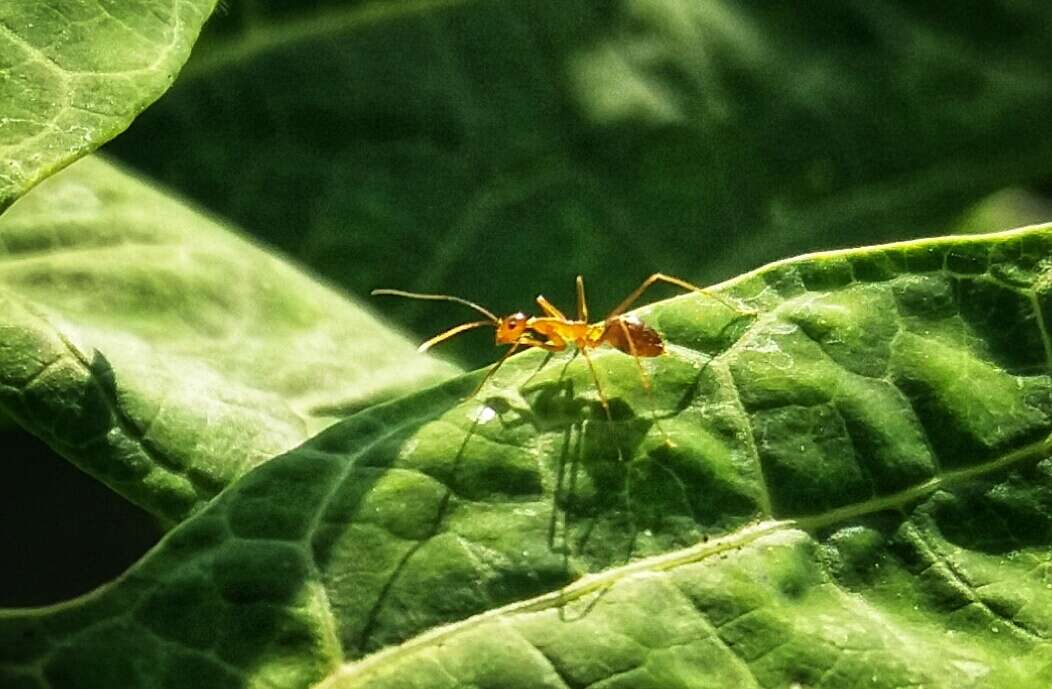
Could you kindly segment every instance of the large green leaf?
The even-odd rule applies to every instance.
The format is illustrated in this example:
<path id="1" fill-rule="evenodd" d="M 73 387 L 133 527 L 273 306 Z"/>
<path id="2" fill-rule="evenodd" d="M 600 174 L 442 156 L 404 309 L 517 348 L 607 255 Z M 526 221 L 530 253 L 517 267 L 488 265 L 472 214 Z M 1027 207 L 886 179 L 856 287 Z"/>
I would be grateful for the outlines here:
<path id="1" fill-rule="evenodd" d="M 0 222 L 0 405 L 17 421 L 88 472 L 157 515 L 175 522 L 199 507 L 249 467 L 293 447 L 351 411 L 449 376 L 454 367 L 414 353 L 414 345 L 338 294 L 213 221 L 97 158 L 88 158 L 45 182 L 10 209 Z"/>
<path id="2" fill-rule="evenodd" d="M 533 352 L 511 359 L 476 397 L 467 398 L 482 372 L 357 414 L 247 475 L 204 510 L 172 531 L 153 552 L 116 583 L 62 606 L 0 614 L 0 678 L 17 687 L 303 687 L 452 689 L 747 687 L 1047 687 L 1052 680 L 1052 387 L 1047 321 L 1052 312 L 1052 225 L 974 239 L 936 240 L 807 257 L 770 266 L 723 286 L 723 294 L 759 311 L 746 316 L 707 296 L 689 295 L 641 309 L 639 315 L 667 336 L 669 353 L 643 363 L 654 385 L 648 393 L 630 356 L 608 349 L 593 357 L 611 410 L 605 414 L 585 361 Z"/>
<path id="3" fill-rule="evenodd" d="M 458 293 L 508 313 L 525 306 L 539 288 L 560 301 L 571 298 L 574 274 L 591 276 L 598 304 L 613 304 L 653 270 L 707 284 L 793 253 L 914 237 L 952 224 L 969 204 L 1004 186 L 1041 184 L 1052 177 L 1052 3 L 987 0 L 931 4 L 912 0 L 816 1 L 788 5 L 752 0 L 566 0 L 544 3 L 353 0 L 235 0 L 201 40 L 180 82 L 113 145 L 118 154 L 252 231 L 358 295 L 380 286 Z M 439 331 L 453 316 L 429 304 L 391 302 L 388 310 L 421 334 Z M 482 337 L 448 344 L 462 354 L 470 344 L 480 365 L 491 353 Z"/>
<path id="4" fill-rule="evenodd" d="M 216 0 L 50 0 L 46 1 L 0 0 L 0 212 L 35 183 L 123 131 L 135 117 L 167 89 L 189 55 L 190 49 Z"/>

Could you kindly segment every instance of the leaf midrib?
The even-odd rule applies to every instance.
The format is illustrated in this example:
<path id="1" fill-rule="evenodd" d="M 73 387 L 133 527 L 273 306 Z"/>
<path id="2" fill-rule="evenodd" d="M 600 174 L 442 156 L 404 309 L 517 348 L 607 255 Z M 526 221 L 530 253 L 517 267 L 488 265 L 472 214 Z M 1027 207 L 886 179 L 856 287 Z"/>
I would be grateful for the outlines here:
<path id="1" fill-rule="evenodd" d="M 667 571 L 698 562 L 744 546 L 760 538 L 782 530 L 795 529 L 812 533 L 846 520 L 884 511 L 900 509 L 942 487 L 999 472 L 1016 464 L 1052 454 L 1052 433 L 1044 439 L 1009 452 L 988 462 L 960 469 L 942 472 L 924 482 L 890 495 L 881 496 L 814 515 L 782 520 L 770 518 L 751 523 L 721 537 L 702 541 L 690 547 L 639 560 L 619 567 L 584 576 L 563 588 L 487 611 L 425 632 L 398 645 L 385 648 L 342 668 L 318 686 L 324 687 L 337 680 L 364 679 L 385 665 L 431 644 L 441 644 L 443 640 L 470 629 L 505 616 L 541 611 L 562 606 L 615 585 L 625 578 L 642 573 Z"/>

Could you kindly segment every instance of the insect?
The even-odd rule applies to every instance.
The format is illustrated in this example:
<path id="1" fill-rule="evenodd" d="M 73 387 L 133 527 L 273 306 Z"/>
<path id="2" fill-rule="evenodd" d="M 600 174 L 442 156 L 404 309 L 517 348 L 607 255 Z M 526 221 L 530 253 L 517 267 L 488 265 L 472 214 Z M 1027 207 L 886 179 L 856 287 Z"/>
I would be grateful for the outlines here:
<path id="1" fill-rule="evenodd" d="M 625 312 L 654 284 L 662 282 L 707 295 L 744 315 L 756 313 L 732 302 L 721 296 L 679 278 L 656 272 L 649 277 L 601 321 L 590 323 L 583 278 L 576 277 L 577 307 L 576 319 L 570 319 L 541 294 L 535 299 L 543 315 L 529 316 L 520 311 L 501 318 L 475 303 L 453 295 L 416 293 L 392 289 L 375 289 L 372 295 L 390 295 L 416 299 L 448 301 L 464 305 L 482 314 L 486 319 L 460 324 L 438 334 L 421 344 L 418 351 L 426 351 L 433 346 L 468 330 L 486 326 L 494 326 L 496 345 L 511 345 L 486 374 L 476 389 L 475 394 L 512 354 L 524 347 L 534 347 L 557 353 L 572 346 L 583 355 L 592 375 L 601 403 L 609 417 L 609 402 L 603 390 L 589 351 L 607 344 L 635 358 L 645 388 L 650 389 L 650 381 L 639 359 L 659 356 L 665 352 L 665 344 L 660 334 L 637 317 Z"/>

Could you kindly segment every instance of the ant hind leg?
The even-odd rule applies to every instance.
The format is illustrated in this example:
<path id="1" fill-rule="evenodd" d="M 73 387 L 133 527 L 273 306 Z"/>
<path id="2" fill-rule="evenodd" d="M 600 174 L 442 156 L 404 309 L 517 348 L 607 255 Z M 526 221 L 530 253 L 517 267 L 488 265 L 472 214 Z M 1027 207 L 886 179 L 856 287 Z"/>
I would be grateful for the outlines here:
<path id="1" fill-rule="evenodd" d="M 674 442 L 657 419 L 657 414 L 656 403 L 650 378 L 643 367 L 641 357 L 639 356 L 631 333 L 623 321 L 619 319 L 615 319 L 621 330 L 628 345 L 629 351 L 634 360 L 638 370 L 643 388 L 646 390 L 651 403 L 651 412 L 654 424 L 660 431 L 664 437 L 666 446 L 671 447 L 676 446 Z"/>
<path id="2" fill-rule="evenodd" d="M 627 297 L 609 314 L 607 318 L 613 318 L 624 312 L 638 300 L 646 290 L 658 282 L 662 282 L 680 287 L 686 290 L 698 292 L 714 299 L 734 310 L 745 315 L 751 315 L 757 312 L 753 309 L 737 305 L 725 297 L 717 293 L 681 279 L 661 273 L 655 273 L 649 277 L 635 290 Z"/>

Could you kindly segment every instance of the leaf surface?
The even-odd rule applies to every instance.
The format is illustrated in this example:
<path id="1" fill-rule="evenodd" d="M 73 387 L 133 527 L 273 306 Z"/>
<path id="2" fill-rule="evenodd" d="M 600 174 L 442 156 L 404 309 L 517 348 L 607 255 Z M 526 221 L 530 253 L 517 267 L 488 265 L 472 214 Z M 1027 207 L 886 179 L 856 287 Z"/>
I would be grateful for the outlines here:
<path id="1" fill-rule="evenodd" d="M 969 11 L 941 11 L 899 0 L 847 4 L 834 0 L 784 6 L 761 2 L 674 0 L 536 3 L 258 0 L 230 3 L 231 12 L 211 25 L 179 83 L 112 146 L 117 153 L 359 295 L 379 286 L 458 294 L 507 314 L 527 307 L 539 289 L 558 302 L 572 299 L 575 274 L 588 277 L 597 310 L 615 304 L 651 272 L 661 271 L 706 284 L 798 252 L 910 238 L 952 226 L 961 211 L 998 188 L 1044 184 L 1052 173 L 1052 43 L 1047 40 L 1052 4 L 995 0 Z M 429 304 L 391 301 L 387 311 L 425 337 L 450 325 L 452 311 Z M 480 336 L 445 344 L 480 365 L 491 357 L 490 342 Z"/>
<path id="2" fill-rule="evenodd" d="M 513 358 L 476 398 L 466 399 L 482 372 L 359 413 L 242 478 L 203 511 L 179 526 L 120 581 L 64 606 L 0 614 L 0 671 L 30 687 L 153 686 L 193 674 L 199 687 L 451 688 L 886 687 L 1046 687 L 1052 678 L 1052 400 L 1047 330 L 1052 225 L 967 239 L 927 241 L 810 256 L 769 266 L 721 287 L 724 296 L 758 311 L 744 315 L 705 295 L 687 295 L 637 311 L 668 339 L 668 354 L 642 362 L 654 386 L 647 393 L 632 358 L 610 349 L 593 354 L 610 410 L 607 417 L 583 357 L 546 359 L 537 351 Z"/>
<path id="3" fill-rule="evenodd" d="M 297 445 L 338 419 L 361 407 L 452 375 L 454 367 L 414 353 L 414 345 L 338 294 L 208 218 L 98 158 L 88 158 L 40 185 L 0 219 L 0 404 L 18 422 L 88 472 L 168 522 L 181 520 L 251 467 Z"/>
<path id="4" fill-rule="evenodd" d="M 51 0 L 44 2 L 0 1 L 0 211 L 41 180 L 123 131 L 134 118 L 168 88 L 181 68 L 216 0 Z"/>

